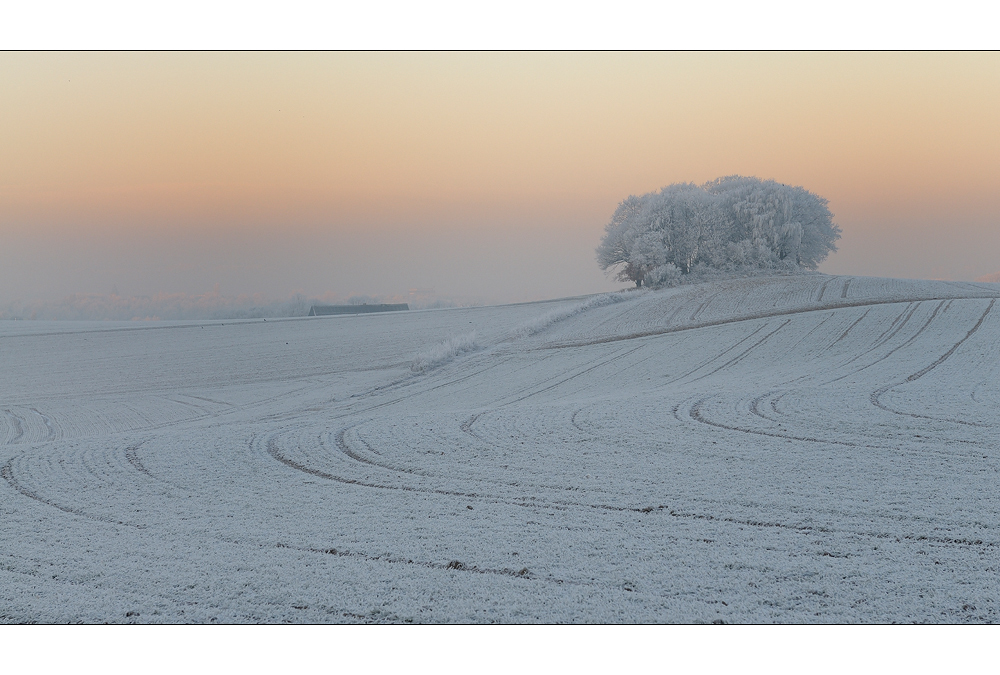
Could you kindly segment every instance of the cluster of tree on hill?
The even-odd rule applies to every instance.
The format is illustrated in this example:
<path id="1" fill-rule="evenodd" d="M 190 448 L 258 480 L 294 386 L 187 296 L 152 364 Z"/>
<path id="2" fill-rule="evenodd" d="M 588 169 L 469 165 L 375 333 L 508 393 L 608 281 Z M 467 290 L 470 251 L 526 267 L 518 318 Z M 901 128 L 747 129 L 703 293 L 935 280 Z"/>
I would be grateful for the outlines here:
<path id="1" fill-rule="evenodd" d="M 677 284 L 689 278 L 701 278 L 722 273 L 745 273 L 752 270 L 794 271 L 800 269 L 815 269 L 835 248 L 841 229 L 834 224 L 826 200 L 804 189 L 754 177 L 728 176 L 698 186 L 692 183 L 677 183 L 641 196 L 630 196 L 618 206 L 596 253 L 601 269 L 618 268 L 618 279 L 654 287 Z"/>

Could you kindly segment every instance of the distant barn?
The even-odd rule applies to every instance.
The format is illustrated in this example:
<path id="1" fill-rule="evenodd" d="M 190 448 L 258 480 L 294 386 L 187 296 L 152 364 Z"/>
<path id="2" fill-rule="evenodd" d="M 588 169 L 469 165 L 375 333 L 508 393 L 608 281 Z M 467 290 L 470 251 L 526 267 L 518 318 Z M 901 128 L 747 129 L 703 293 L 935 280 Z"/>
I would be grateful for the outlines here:
<path id="1" fill-rule="evenodd" d="M 308 316 L 321 316 L 380 312 L 399 311 L 409 310 L 407 303 L 401 304 L 371 304 L 349 305 L 313 305 L 310 310 Z"/>

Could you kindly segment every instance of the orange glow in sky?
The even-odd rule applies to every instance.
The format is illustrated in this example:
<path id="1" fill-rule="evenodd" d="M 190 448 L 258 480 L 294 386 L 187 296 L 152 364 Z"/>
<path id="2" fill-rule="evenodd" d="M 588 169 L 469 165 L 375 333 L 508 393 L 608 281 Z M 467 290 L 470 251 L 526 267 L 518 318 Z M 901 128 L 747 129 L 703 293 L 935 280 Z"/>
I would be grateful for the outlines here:
<path id="1" fill-rule="evenodd" d="M 203 292 L 216 286 L 229 293 L 398 294 L 417 286 L 444 296 L 506 301 L 582 294 L 621 287 L 599 271 L 592 254 L 618 201 L 678 181 L 701 182 L 728 174 L 755 175 L 805 187 L 827 198 L 843 233 L 840 250 L 820 269 L 829 273 L 968 279 L 1000 270 L 1000 55 L 993 53 L 626 53 L 2 53 L 0 65 L 0 301 L 91 293 Z"/>

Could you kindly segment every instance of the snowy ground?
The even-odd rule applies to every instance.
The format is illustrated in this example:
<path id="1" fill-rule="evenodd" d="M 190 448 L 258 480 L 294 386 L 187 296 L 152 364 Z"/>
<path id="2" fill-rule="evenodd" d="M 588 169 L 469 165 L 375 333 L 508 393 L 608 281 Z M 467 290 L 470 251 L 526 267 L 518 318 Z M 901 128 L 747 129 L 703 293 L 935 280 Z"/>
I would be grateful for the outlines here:
<path id="1" fill-rule="evenodd" d="M 1000 285 L 808 275 L 723 282 L 661 291 L 498 307 L 246 322 L 144 323 L 2 322 L 0 341 L 0 620 L 11 622 L 440 622 L 980 622 L 1000 620 L 1000 306 Z"/>

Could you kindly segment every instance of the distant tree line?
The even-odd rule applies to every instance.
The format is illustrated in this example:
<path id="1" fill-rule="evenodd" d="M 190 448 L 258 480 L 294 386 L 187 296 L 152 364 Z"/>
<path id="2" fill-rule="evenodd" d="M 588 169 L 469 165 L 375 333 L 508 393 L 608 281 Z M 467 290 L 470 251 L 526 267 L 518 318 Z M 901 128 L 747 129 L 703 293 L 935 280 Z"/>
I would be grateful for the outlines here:
<path id="1" fill-rule="evenodd" d="M 826 200 L 804 189 L 754 177 L 728 176 L 698 186 L 692 183 L 676 183 L 642 196 L 630 196 L 617 207 L 597 252 L 597 260 L 603 270 L 616 269 L 619 280 L 655 287 L 681 283 L 687 279 L 760 270 L 791 271 L 802 269 L 814 270 L 835 248 L 842 231 L 833 221 Z"/>

